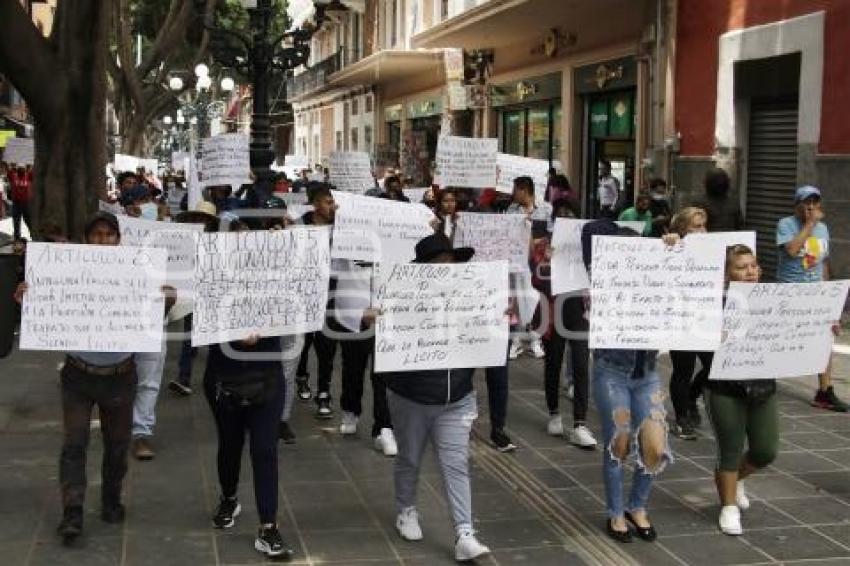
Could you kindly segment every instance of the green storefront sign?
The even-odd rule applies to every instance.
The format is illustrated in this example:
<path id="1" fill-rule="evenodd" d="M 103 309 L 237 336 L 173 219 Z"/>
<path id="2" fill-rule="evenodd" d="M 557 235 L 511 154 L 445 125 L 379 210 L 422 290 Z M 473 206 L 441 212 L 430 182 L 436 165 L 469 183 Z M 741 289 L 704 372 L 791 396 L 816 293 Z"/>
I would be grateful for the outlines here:
<path id="1" fill-rule="evenodd" d="M 590 105 L 590 136 L 596 138 L 631 138 L 633 134 L 634 119 L 633 96 L 629 91 L 614 95 L 592 101 Z"/>

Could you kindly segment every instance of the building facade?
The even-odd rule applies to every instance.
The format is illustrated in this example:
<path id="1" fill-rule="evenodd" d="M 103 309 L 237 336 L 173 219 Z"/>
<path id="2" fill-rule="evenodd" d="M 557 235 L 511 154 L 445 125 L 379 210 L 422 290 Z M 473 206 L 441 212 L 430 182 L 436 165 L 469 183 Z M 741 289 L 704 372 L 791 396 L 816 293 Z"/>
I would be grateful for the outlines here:
<path id="1" fill-rule="evenodd" d="M 739 0 L 705 3 L 698 0 L 679 0 L 676 50 L 675 129 L 682 134 L 680 152 L 675 161 L 673 179 L 682 202 L 698 202 L 703 196 L 702 180 L 707 169 L 718 166 L 729 171 L 732 181 L 732 198 L 745 228 L 758 230 L 759 248 L 770 252 L 760 255 L 771 276 L 775 259 L 775 228 L 777 220 L 792 213 L 794 188 L 805 183 L 820 187 L 832 239 L 830 252 L 835 277 L 850 275 L 850 235 L 847 179 L 850 174 L 850 122 L 843 110 L 850 95 L 850 60 L 847 56 L 850 30 L 850 3 L 836 0 L 775 2 L 758 2 Z"/>

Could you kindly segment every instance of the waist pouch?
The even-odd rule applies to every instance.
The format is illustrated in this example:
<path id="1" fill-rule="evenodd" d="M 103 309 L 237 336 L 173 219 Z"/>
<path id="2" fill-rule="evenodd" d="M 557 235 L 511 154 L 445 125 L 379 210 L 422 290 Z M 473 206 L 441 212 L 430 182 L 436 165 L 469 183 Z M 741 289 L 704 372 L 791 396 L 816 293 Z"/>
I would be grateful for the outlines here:
<path id="1" fill-rule="evenodd" d="M 217 398 L 235 406 L 243 407 L 263 405 L 271 401 L 277 396 L 280 386 L 280 376 L 274 368 L 269 369 L 250 371 L 232 375 L 220 375 L 217 384 Z"/>

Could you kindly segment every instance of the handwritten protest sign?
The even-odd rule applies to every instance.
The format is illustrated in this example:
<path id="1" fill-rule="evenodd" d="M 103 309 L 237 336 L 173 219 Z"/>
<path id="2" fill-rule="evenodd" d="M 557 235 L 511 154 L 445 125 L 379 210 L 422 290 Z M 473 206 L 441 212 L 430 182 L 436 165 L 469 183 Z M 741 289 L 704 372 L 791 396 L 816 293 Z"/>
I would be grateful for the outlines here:
<path id="1" fill-rule="evenodd" d="M 114 159 L 114 170 L 117 172 L 134 172 L 138 169 L 140 160 L 140 158 L 129 155 L 116 153 Z"/>
<path id="2" fill-rule="evenodd" d="M 102 212 L 108 212 L 117 216 L 126 214 L 124 208 L 118 203 L 109 203 L 98 199 L 98 210 Z"/>
<path id="3" fill-rule="evenodd" d="M 709 380 L 741 380 L 795 377 L 822 373 L 827 367 L 833 342 L 831 327 L 840 318 L 847 295 L 850 280 L 812 283 L 730 283 L 723 318 L 724 340 L 714 355 Z"/>
<path id="4" fill-rule="evenodd" d="M 250 177 L 249 141 L 247 136 L 243 134 L 223 134 L 202 140 L 201 161 L 198 176 L 201 188 L 218 185 L 228 185 L 232 187 L 237 187 L 251 182 Z"/>
<path id="5" fill-rule="evenodd" d="M 11 164 L 15 164 L 19 166 L 30 165 L 34 164 L 34 140 L 30 138 L 20 138 L 14 137 L 8 139 L 3 154 L 3 160 Z"/>
<path id="6" fill-rule="evenodd" d="M 189 152 L 183 151 L 176 151 L 171 153 L 171 166 L 173 170 L 178 171 L 183 170 L 185 173 L 185 166 L 186 160 L 188 160 L 190 155 Z"/>
<path id="7" fill-rule="evenodd" d="M 161 249 L 31 242 L 27 247 L 26 280 L 29 286 L 23 301 L 20 344 L 22 350 L 93 351 L 100 352 L 161 352 L 164 308 L 161 286 L 165 283 L 166 251 Z"/>
<path id="8" fill-rule="evenodd" d="M 190 155 L 187 165 L 187 174 L 188 208 L 190 210 L 196 210 L 198 205 L 203 199 L 202 188 L 199 178 L 198 163 L 194 155 Z"/>
<path id="9" fill-rule="evenodd" d="M 154 158 L 146 158 L 142 159 L 139 159 L 139 166 L 147 172 L 155 175 L 158 174 L 158 160 Z"/>
<path id="10" fill-rule="evenodd" d="M 504 260 L 509 261 L 511 272 L 528 271 L 529 242 L 531 235 L 531 225 L 523 215 L 515 214 L 502 214 L 468 213 L 463 212 L 458 214 L 454 245 L 458 247 L 471 247 L 475 249 L 475 262 Z"/>
<path id="11" fill-rule="evenodd" d="M 368 197 L 335 191 L 334 198 L 339 208 L 336 212 L 333 230 L 333 245 L 331 254 L 334 258 L 375 262 L 409 262 L 415 257 L 414 249 L 417 242 L 434 231 L 429 224 L 434 214 L 424 205 Z"/>
<path id="12" fill-rule="evenodd" d="M 375 370 L 379 372 L 430 369 L 502 366 L 506 361 L 508 338 L 508 318 L 504 315 L 508 302 L 508 262 L 452 264 L 395 264 L 386 266 L 379 271 L 376 299 L 382 313 L 376 324 Z"/>
<path id="13" fill-rule="evenodd" d="M 298 227 L 290 230 L 276 231 L 255 231 L 200 234 L 198 240 L 195 279 L 195 305 L 192 338 L 192 344 L 196 346 L 244 339 L 250 335 L 271 336 L 309 332 L 321 329 L 324 321 L 330 271 L 329 244 L 329 231 L 325 228 Z"/>
<path id="14" fill-rule="evenodd" d="M 427 187 L 419 187 L 417 188 L 403 188 L 403 194 L 408 198 L 411 203 L 422 203 L 425 193 L 431 188 Z"/>
<path id="15" fill-rule="evenodd" d="M 720 342 L 725 251 L 709 242 L 695 241 L 669 248 L 660 239 L 607 236 L 593 236 L 592 250 L 590 330 L 590 348 L 697 350 L 714 350 Z"/>
<path id="16" fill-rule="evenodd" d="M 728 247 L 736 245 L 744 245 L 750 248 L 754 253 L 756 250 L 756 233 L 753 231 L 730 231 L 728 232 L 696 233 L 688 234 L 685 238 L 686 241 L 700 240 L 711 242 L 715 245 L 725 249 Z"/>
<path id="17" fill-rule="evenodd" d="M 454 136 L 439 136 L 436 154 L 437 169 L 442 186 L 450 186 L 484 188 L 496 186 L 496 167 L 498 139 L 494 138 L 470 138 Z"/>
<path id="18" fill-rule="evenodd" d="M 303 155 L 298 155 L 286 154 L 284 160 L 284 165 L 288 167 L 292 167 L 300 169 L 304 169 L 309 168 L 309 164 L 307 156 Z"/>
<path id="19" fill-rule="evenodd" d="M 330 181 L 339 191 L 361 194 L 374 187 L 375 183 L 372 173 L 368 152 L 331 152 L 329 157 Z"/>
<path id="20" fill-rule="evenodd" d="M 528 176 L 532 178 L 535 190 L 535 200 L 539 203 L 544 202 L 548 178 L 549 162 L 545 160 L 530 158 L 502 153 L 497 153 L 497 178 L 496 189 L 501 192 L 512 193 L 514 179 L 521 176 Z"/>
<path id="21" fill-rule="evenodd" d="M 374 279 L 376 271 L 374 266 L 360 266 L 353 262 L 339 262 L 333 272 L 338 281 L 334 295 L 334 317 L 343 327 L 352 332 L 360 332 L 364 312 L 372 303 L 372 293 L 376 285 Z"/>
<path id="22" fill-rule="evenodd" d="M 204 224 L 194 224 L 174 223 L 154 221 L 122 215 L 118 218 L 121 232 L 121 244 L 125 246 L 160 248 L 167 250 L 167 284 L 178 290 L 178 295 L 189 297 L 193 288 L 193 280 L 195 268 L 195 251 L 196 235 L 204 231 Z"/>
<path id="23" fill-rule="evenodd" d="M 551 261 L 552 294 L 561 294 L 590 288 L 590 281 L 582 258 L 581 237 L 582 228 L 592 220 L 565 218 L 556 218 L 551 243 L 553 249 Z M 643 222 L 617 221 L 619 226 L 631 229 L 639 234 L 643 228 Z"/>

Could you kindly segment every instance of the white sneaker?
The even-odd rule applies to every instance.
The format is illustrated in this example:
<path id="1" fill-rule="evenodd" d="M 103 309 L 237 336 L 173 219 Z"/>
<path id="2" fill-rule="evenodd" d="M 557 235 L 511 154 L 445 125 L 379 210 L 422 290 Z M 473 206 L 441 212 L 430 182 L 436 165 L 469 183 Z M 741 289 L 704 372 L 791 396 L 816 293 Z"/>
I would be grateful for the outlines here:
<path id="1" fill-rule="evenodd" d="M 461 562 L 473 560 L 482 556 L 490 553 L 490 549 L 486 546 L 482 544 L 477 540 L 472 531 L 465 531 L 458 536 L 455 547 L 455 560 Z"/>
<path id="2" fill-rule="evenodd" d="M 422 540 L 423 536 L 418 519 L 418 514 L 415 507 L 408 507 L 400 512 L 397 517 L 396 524 L 396 528 L 400 536 L 404 539 L 410 541 L 415 541 Z"/>
<path id="3" fill-rule="evenodd" d="M 569 439 L 572 444 L 584 449 L 592 449 L 596 447 L 597 442 L 591 431 L 584 425 L 575 426 L 570 433 Z"/>
<path id="4" fill-rule="evenodd" d="M 745 491 L 744 485 L 743 481 L 738 480 L 736 487 L 736 503 L 739 510 L 744 511 L 748 510 L 750 507 L 750 501 Z"/>
<path id="5" fill-rule="evenodd" d="M 737 536 L 742 534 L 742 530 L 740 512 L 739 508 L 735 505 L 722 506 L 719 518 L 719 525 L 722 532 L 727 535 Z"/>
<path id="6" fill-rule="evenodd" d="M 531 349 L 532 355 L 536 358 L 545 358 L 545 351 L 543 347 L 542 343 L 540 339 L 536 339 L 532 342 Z"/>
<path id="7" fill-rule="evenodd" d="M 547 425 L 547 431 L 549 435 L 556 436 L 563 436 L 564 432 L 562 418 L 560 415 L 551 415 Z"/>
<path id="8" fill-rule="evenodd" d="M 359 417 L 353 413 L 344 410 L 339 428 L 339 432 L 343 435 L 351 435 L 356 434 Z"/>
<path id="9" fill-rule="evenodd" d="M 522 345 L 517 341 L 512 341 L 509 351 L 509 359 L 513 360 L 518 358 L 518 356 L 522 353 L 523 349 Z"/>
<path id="10" fill-rule="evenodd" d="M 388 428 L 382 428 L 379 435 L 375 439 L 375 449 L 383 452 L 384 455 L 390 457 L 396 456 L 398 451 L 397 444 L 392 429 Z"/>

